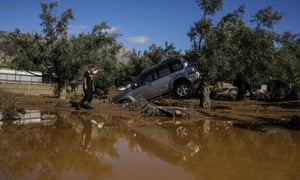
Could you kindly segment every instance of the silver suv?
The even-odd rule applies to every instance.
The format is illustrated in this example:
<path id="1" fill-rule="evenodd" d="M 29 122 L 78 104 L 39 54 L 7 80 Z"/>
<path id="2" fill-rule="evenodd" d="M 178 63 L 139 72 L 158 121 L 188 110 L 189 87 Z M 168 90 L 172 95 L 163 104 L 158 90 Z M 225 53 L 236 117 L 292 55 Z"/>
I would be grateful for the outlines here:
<path id="1" fill-rule="evenodd" d="M 172 92 L 174 92 L 176 96 L 181 97 L 185 97 L 189 96 L 192 92 L 193 86 L 200 78 L 200 74 L 192 63 L 187 61 L 182 57 L 177 57 L 175 58 L 168 59 L 150 67 L 150 68 L 143 71 L 132 84 L 129 85 L 126 90 L 125 90 L 118 95 L 113 97 L 113 103 L 119 103 L 126 104 L 135 101 L 136 96 L 144 96 L 147 100 L 151 100 Z"/>

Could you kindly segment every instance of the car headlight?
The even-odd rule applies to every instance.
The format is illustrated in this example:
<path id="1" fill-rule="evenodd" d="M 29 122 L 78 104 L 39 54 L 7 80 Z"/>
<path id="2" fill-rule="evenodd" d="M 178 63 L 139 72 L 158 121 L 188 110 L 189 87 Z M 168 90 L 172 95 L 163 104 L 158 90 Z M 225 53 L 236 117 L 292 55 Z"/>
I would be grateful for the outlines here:
<path id="1" fill-rule="evenodd" d="M 200 78 L 200 73 L 197 71 L 195 74 L 195 78 L 198 78 L 196 79 Z"/>
<path id="2" fill-rule="evenodd" d="M 188 62 L 184 62 L 184 67 L 187 67 L 188 66 Z"/>

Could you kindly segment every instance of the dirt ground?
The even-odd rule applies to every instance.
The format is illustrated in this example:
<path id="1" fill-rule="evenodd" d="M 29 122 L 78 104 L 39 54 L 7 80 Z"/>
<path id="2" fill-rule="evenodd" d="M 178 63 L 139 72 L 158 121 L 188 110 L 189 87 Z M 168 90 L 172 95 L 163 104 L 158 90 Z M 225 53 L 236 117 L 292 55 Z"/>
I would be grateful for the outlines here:
<path id="1" fill-rule="evenodd" d="M 226 101 L 212 100 L 212 108 L 208 110 L 202 109 L 199 106 L 199 99 L 195 98 L 185 99 L 174 99 L 169 97 L 154 101 L 155 105 L 171 107 L 180 107 L 180 114 L 188 115 L 183 117 L 172 117 L 162 114 L 158 122 L 157 117 L 144 118 L 146 115 L 137 110 L 129 110 L 117 104 L 111 104 L 108 99 L 98 98 L 94 98 L 92 105 L 95 108 L 91 110 L 82 109 L 79 111 L 87 111 L 92 114 L 97 115 L 104 115 L 114 117 L 120 117 L 134 121 L 139 121 L 141 124 L 146 118 L 148 122 L 152 120 L 156 123 L 190 123 L 202 120 L 219 120 L 232 121 L 240 123 L 247 128 L 256 128 L 260 125 L 269 126 L 282 126 L 287 127 L 290 129 L 300 129 L 300 100 L 275 102 L 269 102 L 252 100 L 238 101 Z M 33 96 L 28 96 L 0 91 L 0 111 L 2 111 L 11 104 L 14 104 L 19 107 L 26 109 L 32 109 L 54 111 L 61 109 L 69 111 L 77 111 L 70 103 L 70 100 L 61 100 L 55 97 Z M 76 102 L 80 101 L 80 97 L 71 98 L 71 101 Z"/>

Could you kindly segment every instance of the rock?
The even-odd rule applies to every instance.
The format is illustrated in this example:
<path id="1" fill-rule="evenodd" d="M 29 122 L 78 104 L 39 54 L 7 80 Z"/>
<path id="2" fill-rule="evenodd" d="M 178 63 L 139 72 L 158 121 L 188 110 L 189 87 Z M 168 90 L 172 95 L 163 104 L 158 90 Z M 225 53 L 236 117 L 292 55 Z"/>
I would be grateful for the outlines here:
<path id="1" fill-rule="evenodd" d="M 182 111 L 176 110 L 175 111 L 175 115 L 177 116 L 181 116 L 183 114 Z"/>

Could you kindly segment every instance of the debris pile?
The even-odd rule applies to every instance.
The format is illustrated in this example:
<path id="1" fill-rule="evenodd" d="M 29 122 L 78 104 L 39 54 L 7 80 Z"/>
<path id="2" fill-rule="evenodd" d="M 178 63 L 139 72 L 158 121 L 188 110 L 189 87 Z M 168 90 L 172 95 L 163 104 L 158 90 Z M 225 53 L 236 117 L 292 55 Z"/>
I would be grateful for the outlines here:
<path id="1" fill-rule="evenodd" d="M 151 116 L 160 115 L 160 111 L 158 107 L 155 105 L 146 100 L 143 96 L 138 96 L 136 99 L 136 101 L 129 104 L 127 107 L 130 110 L 137 111 L 141 113 L 143 113 L 148 116 Z"/>
<path id="2" fill-rule="evenodd" d="M 182 103 L 169 104 L 165 103 L 158 105 L 152 103 L 148 101 L 142 96 L 138 96 L 136 99 L 136 101 L 131 103 L 127 106 L 128 109 L 133 111 L 137 111 L 144 114 L 148 116 L 152 116 L 165 115 L 172 117 L 177 117 L 188 118 L 189 116 L 187 112 L 185 111 L 188 110 L 184 107 L 179 107 L 175 105 L 178 105 L 183 106 Z"/>
<path id="3" fill-rule="evenodd" d="M 154 103 L 155 104 L 159 106 L 171 106 L 175 107 L 186 108 L 190 106 L 185 102 L 181 100 L 169 99 L 160 98 L 160 99 L 155 100 Z"/>

